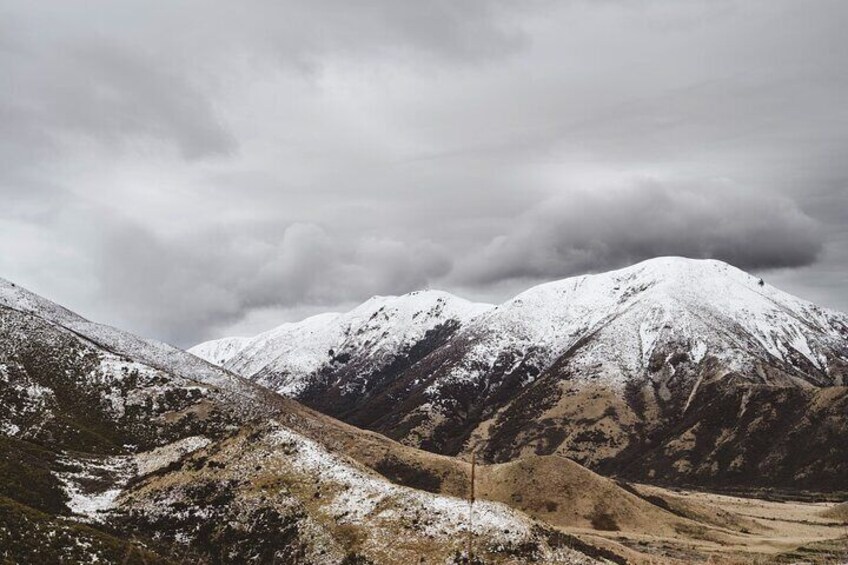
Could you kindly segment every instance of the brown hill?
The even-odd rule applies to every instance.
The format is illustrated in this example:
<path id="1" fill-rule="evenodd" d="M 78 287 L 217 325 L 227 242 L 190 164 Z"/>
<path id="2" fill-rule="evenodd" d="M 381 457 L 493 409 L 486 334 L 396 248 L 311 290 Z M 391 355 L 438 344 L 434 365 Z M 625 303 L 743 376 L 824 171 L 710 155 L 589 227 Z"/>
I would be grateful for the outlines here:
<path id="1" fill-rule="evenodd" d="M 426 555 L 441 563 L 453 561 L 465 548 L 466 504 L 460 499 L 438 493 L 459 491 L 464 471 L 426 454 L 419 462 L 411 450 L 382 437 L 342 424 L 179 350 L 88 321 L 13 284 L 0 280 L 0 546 L 4 563 L 106 562 L 307 563 L 334 565 L 357 563 L 409 564 Z M 474 528 L 478 556 L 491 563 L 592 563 L 596 559 L 569 546 L 570 539 L 500 503 L 484 502 Z M 369 468 L 368 464 L 401 482 L 422 481 L 419 467 L 440 477 L 438 484 L 423 479 L 433 493 L 397 485 Z"/>

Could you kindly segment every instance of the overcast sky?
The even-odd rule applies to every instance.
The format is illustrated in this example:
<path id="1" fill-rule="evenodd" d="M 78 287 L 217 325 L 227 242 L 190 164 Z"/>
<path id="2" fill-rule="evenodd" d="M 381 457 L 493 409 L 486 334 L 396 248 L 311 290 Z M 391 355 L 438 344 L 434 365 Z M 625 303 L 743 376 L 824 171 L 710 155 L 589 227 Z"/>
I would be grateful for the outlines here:
<path id="1" fill-rule="evenodd" d="M 848 2 L 841 0 L 608 0 L 515 2 L 371 0 L 114 2 L 1 0 L 0 10 L 0 274 L 92 318 L 182 346 L 222 335 L 249 334 L 320 311 L 348 308 L 374 294 L 397 294 L 424 287 L 442 288 L 473 299 L 496 301 L 541 281 L 620 267 L 658 254 L 721 258 L 807 299 L 848 311 Z"/>

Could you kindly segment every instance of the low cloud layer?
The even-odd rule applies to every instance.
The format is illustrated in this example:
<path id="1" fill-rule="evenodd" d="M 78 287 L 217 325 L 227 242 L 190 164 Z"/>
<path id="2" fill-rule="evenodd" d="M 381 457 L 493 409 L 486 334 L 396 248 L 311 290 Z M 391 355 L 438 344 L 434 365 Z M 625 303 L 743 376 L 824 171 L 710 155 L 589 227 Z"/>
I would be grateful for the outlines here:
<path id="1" fill-rule="evenodd" d="M 183 335 L 211 335 L 240 320 L 246 312 L 265 309 L 299 307 L 301 311 L 330 310 L 340 304 L 350 304 L 373 294 L 387 294 L 414 290 L 442 277 L 451 269 L 450 259 L 444 250 L 426 242 L 409 243 L 378 236 L 343 236 L 313 224 L 294 224 L 279 230 L 269 229 L 261 230 L 248 226 L 230 233 L 211 233 L 186 239 L 161 240 L 150 237 L 141 230 L 118 227 L 103 244 L 97 268 L 100 294 L 111 304 L 123 304 L 126 311 L 149 332 L 161 333 L 166 340 L 179 341 Z"/>
<path id="2" fill-rule="evenodd" d="M 233 332 L 250 333 L 317 311 L 347 308 L 371 296 L 436 286 L 478 299 L 501 300 L 532 284 L 558 277 L 619 267 L 658 254 L 718 258 L 765 275 L 789 291 L 848 311 L 848 192 L 847 35 L 848 3 L 838 0 L 802 4 L 791 0 L 701 0 L 625 2 L 381 1 L 364 5 L 336 0 L 154 3 L 11 0 L 0 12 L 0 274 L 98 320 L 182 345 Z"/>
<path id="3" fill-rule="evenodd" d="M 820 226 L 789 200 L 717 183 L 694 186 L 674 186 L 653 181 L 643 181 L 621 189 L 574 192 L 568 196 L 545 201 L 512 222 L 506 234 L 496 236 L 481 252 L 458 266 L 457 275 L 462 282 L 485 285 L 511 279 L 542 280 L 611 269 L 657 256 L 678 256 L 719 259 L 748 270 L 806 266 L 814 263 L 822 250 L 824 237 Z"/>

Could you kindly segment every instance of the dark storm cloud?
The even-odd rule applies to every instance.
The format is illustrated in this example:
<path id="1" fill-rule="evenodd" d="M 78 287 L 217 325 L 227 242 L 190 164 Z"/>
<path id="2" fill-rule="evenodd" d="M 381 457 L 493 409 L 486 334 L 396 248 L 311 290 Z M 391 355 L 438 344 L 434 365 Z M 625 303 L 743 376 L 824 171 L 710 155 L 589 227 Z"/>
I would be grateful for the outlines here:
<path id="1" fill-rule="evenodd" d="M 823 246 L 823 234 L 816 222 L 801 212 L 791 201 L 716 183 L 697 186 L 672 186 L 646 181 L 621 189 L 583 192 L 541 204 L 513 222 L 506 234 L 498 236 L 458 268 L 458 277 L 466 282 L 485 284 L 510 279 L 548 279 L 608 269 L 637 262 L 651 257 L 672 255 L 719 259 L 749 270 L 806 266 L 815 261 Z"/>
<path id="2" fill-rule="evenodd" d="M 340 0 L 152 3 L 145 1 L 6 1 L 0 11 L 0 273 L 92 317 L 182 345 L 235 331 L 250 333 L 317 310 L 345 308 L 370 296 L 433 286 L 493 301 L 552 277 L 611 268 L 660 253 L 720 258 L 767 275 L 790 291 L 846 310 L 848 191 L 847 35 L 848 4 L 842 1 L 738 0 L 511 2 L 494 0 L 354 3 Z"/>

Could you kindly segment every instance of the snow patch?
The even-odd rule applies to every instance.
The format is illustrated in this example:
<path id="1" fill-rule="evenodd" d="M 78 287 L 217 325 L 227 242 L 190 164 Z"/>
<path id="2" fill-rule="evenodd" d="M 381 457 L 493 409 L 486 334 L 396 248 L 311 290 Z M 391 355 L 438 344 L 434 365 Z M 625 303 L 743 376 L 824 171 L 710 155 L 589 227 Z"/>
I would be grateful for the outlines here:
<path id="1" fill-rule="evenodd" d="M 272 445 L 287 446 L 287 462 L 299 471 L 339 487 L 327 509 L 339 523 L 363 523 L 367 518 L 384 520 L 412 519 L 426 515 L 430 520 L 419 525 L 427 536 L 451 537 L 467 531 L 468 502 L 462 499 L 415 490 L 390 483 L 384 479 L 355 468 L 341 457 L 329 452 L 317 443 L 296 433 L 280 424 L 267 436 Z M 513 510 L 501 504 L 487 501 L 477 501 L 474 505 L 473 530 L 475 534 L 496 537 L 506 542 L 518 543 L 530 536 L 531 530 L 526 520 Z"/>
<path id="2" fill-rule="evenodd" d="M 162 447 L 157 448 L 147 452 L 140 453 L 134 456 L 134 460 L 137 475 L 143 476 L 165 467 L 181 459 L 187 455 L 210 444 L 211 440 L 203 436 L 192 436 L 177 441 Z"/>
<path id="3" fill-rule="evenodd" d="M 121 491 L 120 487 L 101 490 L 94 487 L 85 485 L 104 483 L 112 485 L 122 485 L 133 475 L 129 457 L 111 457 L 100 459 L 76 459 L 66 456 L 59 459 L 60 463 L 68 466 L 75 470 L 55 473 L 68 497 L 67 505 L 72 513 L 88 521 L 102 521 L 113 507 Z"/>
<path id="4" fill-rule="evenodd" d="M 99 522 L 108 519 L 110 511 L 115 508 L 117 500 L 130 479 L 148 474 L 179 460 L 186 455 L 209 444 L 210 440 L 202 436 L 192 436 L 155 449 L 137 454 L 99 458 L 77 458 L 66 455 L 59 458 L 59 463 L 71 470 L 55 472 L 69 500 L 67 505 L 71 512 L 85 521 Z M 103 490 L 97 485 L 110 485 Z"/>
<path id="5" fill-rule="evenodd" d="M 15 424 L 8 422 L 3 422 L 0 426 L 0 432 L 8 436 L 14 436 L 20 433 L 20 427 Z"/>
<path id="6" fill-rule="evenodd" d="M 692 362 L 696 364 L 700 364 L 706 356 L 707 350 L 707 345 L 702 341 L 698 341 L 692 348 L 689 355 Z"/>

